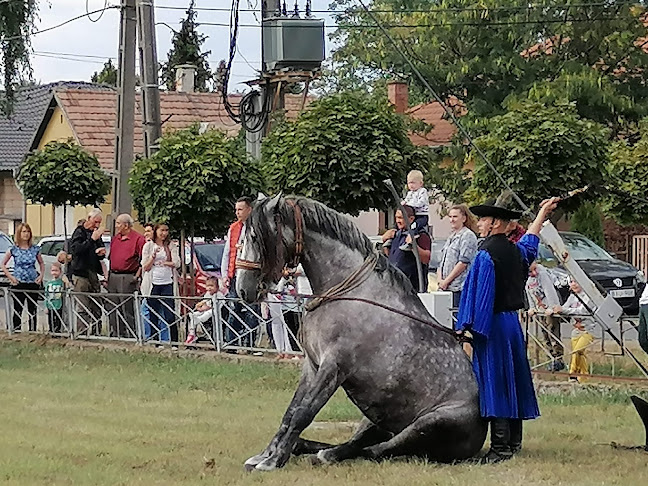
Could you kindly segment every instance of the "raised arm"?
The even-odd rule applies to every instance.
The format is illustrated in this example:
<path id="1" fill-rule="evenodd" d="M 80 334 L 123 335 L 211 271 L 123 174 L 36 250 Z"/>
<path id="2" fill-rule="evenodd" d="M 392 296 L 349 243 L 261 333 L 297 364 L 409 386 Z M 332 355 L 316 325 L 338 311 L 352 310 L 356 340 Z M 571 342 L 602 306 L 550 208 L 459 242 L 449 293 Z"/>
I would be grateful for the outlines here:
<path id="1" fill-rule="evenodd" d="M 560 200 L 557 196 L 549 199 L 544 200 L 540 205 L 540 209 L 535 219 L 529 226 L 527 230 L 527 234 L 531 234 L 539 236 L 542 226 L 544 222 L 548 217 L 551 212 L 555 209 L 557 205 Z"/>

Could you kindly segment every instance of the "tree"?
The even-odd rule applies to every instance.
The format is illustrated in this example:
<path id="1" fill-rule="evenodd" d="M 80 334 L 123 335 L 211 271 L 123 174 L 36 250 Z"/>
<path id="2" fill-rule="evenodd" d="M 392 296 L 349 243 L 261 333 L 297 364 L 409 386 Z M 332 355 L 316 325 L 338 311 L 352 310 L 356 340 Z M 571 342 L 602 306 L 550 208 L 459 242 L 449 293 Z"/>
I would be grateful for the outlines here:
<path id="1" fill-rule="evenodd" d="M 596 203 L 589 201 L 582 204 L 570 217 L 571 230 L 582 234 L 603 248 L 605 245 L 605 241 L 602 215 L 601 210 Z"/>
<path id="2" fill-rule="evenodd" d="M 92 205 L 97 206 L 104 201 L 111 188 L 110 177 L 102 170 L 96 157 L 86 151 L 70 139 L 67 143 L 54 141 L 47 144 L 42 150 L 38 150 L 28 155 L 19 168 L 16 180 L 24 198 L 43 205 L 64 206 L 64 232 L 67 240 L 67 205 Z"/>
<path id="3" fill-rule="evenodd" d="M 208 37 L 197 32 L 199 25 L 196 21 L 197 12 L 194 9 L 194 0 L 192 0 L 186 13 L 186 17 L 181 22 L 181 26 L 180 30 L 174 33 L 172 40 L 172 47 L 168 53 L 168 58 L 167 62 L 161 65 L 161 75 L 162 81 L 166 84 L 168 91 L 175 91 L 176 77 L 175 71 L 177 66 L 186 64 L 196 66 L 195 90 L 203 92 L 208 91 L 208 82 L 212 79 L 212 75 L 207 58 L 212 51 L 201 52 L 201 46 Z"/>
<path id="4" fill-rule="evenodd" d="M 246 155 L 244 147 L 238 138 L 229 138 L 221 131 L 209 130 L 201 134 L 198 126 L 184 130 L 168 133 L 162 137 L 159 150 L 151 158 L 135 160 L 129 182 L 134 204 L 138 211 L 152 220 L 166 222 L 173 232 L 185 231 L 189 234 L 209 238 L 223 235 L 231 222 L 236 199 L 245 195 L 253 195 L 264 188 L 259 169 Z"/>
<path id="5" fill-rule="evenodd" d="M 30 75 L 29 50 L 31 33 L 34 29 L 34 24 L 37 8 L 36 0 L 26 0 L 22 1 L 10 1 L 0 2 L 0 75 L 2 75 L 5 93 L 5 100 L 1 103 L 0 110 L 10 112 L 14 97 L 14 89 L 17 82 L 21 80 L 24 74 Z"/>
<path id="6" fill-rule="evenodd" d="M 534 6 L 525 0 L 483 0 L 477 4 L 472 0 L 374 0 L 371 4 L 374 15 L 390 32 L 401 47 L 443 99 L 454 96 L 466 106 L 470 117 L 488 117 L 502 113 L 509 96 L 526 97 L 548 103 L 551 99 L 576 103 L 579 113 L 609 125 L 616 131 L 623 131 L 643 117 L 648 107 L 648 87 L 643 81 L 643 74 L 648 68 L 648 54 L 645 48 L 646 28 L 643 22 L 645 7 L 620 0 L 601 2 L 597 0 L 579 1 L 572 7 L 565 8 L 566 0 L 550 0 Z M 355 76 L 370 82 L 387 74 L 410 78 L 414 86 L 421 83 L 371 18 L 351 0 L 336 0 L 333 8 L 344 11 L 337 18 L 338 27 L 332 38 L 341 46 L 332 54 L 341 76 Z M 596 100 L 595 107 L 588 110 L 588 104 Z"/>
<path id="7" fill-rule="evenodd" d="M 644 120 L 640 125 L 641 129 L 641 138 L 636 144 L 631 145 L 626 141 L 619 141 L 612 145 L 609 168 L 610 179 L 608 185 L 609 195 L 603 207 L 604 211 L 612 216 L 621 224 L 648 224 L 648 120 Z"/>
<path id="8" fill-rule="evenodd" d="M 536 207 L 544 198 L 595 183 L 599 184 L 607 182 L 608 150 L 608 134 L 600 124 L 579 117 L 573 105 L 546 107 L 540 104 L 528 102 L 511 108 L 506 114 L 491 118 L 486 133 L 475 140 L 476 145 L 482 149 L 488 159 L 517 194 L 531 207 Z M 471 187 L 467 192 L 467 197 L 474 202 L 489 197 L 496 197 L 503 188 L 493 172 L 473 150 L 469 154 L 467 162 L 474 165 Z M 575 197 L 566 200 L 560 207 L 566 211 L 574 211 L 583 199 Z M 597 196 L 596 191 L 587 191 L 584 196 L 591 199 Z"/>
<path id="9" fill-rule="evenodd" d="M 108 59 L 104 64 L 103 69 L 99 72 L 94 73 L 91 78 L 91 82 L 96 83 L 108 85 L 116 87 L 117 86 L 118 72 L 117 68 L 112 64 L 112 60 Z"/>
<path id="10" fill-rule="evenodd" d="M 395 113 L 385 98 L 356 92 L 345 92 L 322 98 L 314 102 L 295 121 L 286 121 L 275 129 L 263 142 L 262 155 L 270 189 L 311 197 L 339 211 L 357 215 L 361 210 L 390 208 L 395 204 L 388 190 L 382 181 L 390 177 L 396 184 L 404 182 L 408 170 L 422 166 L 423 156 L 412 144 L 407 136 L 408 126 L 405 118 Z"/>

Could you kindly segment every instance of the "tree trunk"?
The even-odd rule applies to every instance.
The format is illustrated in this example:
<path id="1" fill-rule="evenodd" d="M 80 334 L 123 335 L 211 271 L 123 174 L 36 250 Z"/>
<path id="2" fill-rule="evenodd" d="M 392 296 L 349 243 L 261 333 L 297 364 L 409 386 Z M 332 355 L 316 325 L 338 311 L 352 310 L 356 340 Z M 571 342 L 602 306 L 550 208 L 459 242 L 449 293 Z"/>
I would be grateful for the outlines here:
<path id="1" fill-rule="evenodd" d="M 68 236 L 67 227 L 67 204 L 64 203 L 63 208 L 63 217 L 64 237 L 64 249 L 66 253 L 70 250 L 67 247 L 67 234 Z"/>
<path id="2" fill-rule="evenodd" d="M 196 295 L 196 284 L 195 279 L 196 277 L 194 261 L 195 250 L 194 241 L 195 233 L 194 226 L 192 223 L 191 227 L 190 244 L 190 267 L 191 289 L 191 295 Z"/>
<path id="3" fill-rule="evenodd" d="M 185 258 L 185 246 L 186 244 L 185 231 L 186 230 L 182 229 L 180 239 L 180 253 L 181 265 L 182 281 L 183 283 L 181 293 L 186 294 L 188 288 L 187 283 L 187 272 Z"/>

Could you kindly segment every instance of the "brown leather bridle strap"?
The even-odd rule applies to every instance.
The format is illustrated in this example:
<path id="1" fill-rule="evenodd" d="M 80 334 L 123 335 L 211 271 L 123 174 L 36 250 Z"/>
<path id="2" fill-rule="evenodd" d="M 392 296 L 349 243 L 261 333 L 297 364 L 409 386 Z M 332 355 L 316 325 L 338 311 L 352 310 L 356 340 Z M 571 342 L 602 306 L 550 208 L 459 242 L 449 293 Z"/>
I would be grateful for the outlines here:
<path id="1" fill-rule="evenodd" d="M 286 203 L 292 207 L 294 212 L 295 232 L 294 230 L 295 240 L 295 251 L 293 259 L 292 266 L 294 268 L 298 266 L 303 252 L 304 239 L 303 236 L 303 220 L 300 206 L 296 200 L 286 199 Z"/>
<path id="2" fill-rule="evenodd" d="M 253 270 L 260 270 L 261 268 L 261 264 L 257 262 L 253 262 L 248 260 L 236 259 L 235 266 L 236 269 Z"/>

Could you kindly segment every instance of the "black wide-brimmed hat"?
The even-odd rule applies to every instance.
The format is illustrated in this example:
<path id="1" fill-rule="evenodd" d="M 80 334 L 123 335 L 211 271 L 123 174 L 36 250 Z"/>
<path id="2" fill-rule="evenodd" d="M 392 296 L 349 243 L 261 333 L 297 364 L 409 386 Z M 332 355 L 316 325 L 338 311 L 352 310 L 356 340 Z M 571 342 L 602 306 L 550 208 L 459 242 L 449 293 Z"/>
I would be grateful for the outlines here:
<path id="1" fill-rule="evenodd" d="M 521 218 L 523 212 L 510 209 L 508 202 L 512 196 L 506 192 L 496 199 L 489 199 L 483 204 L 471 207 L 470 210 L 473 214 L 479 217 L 491 217 L 503 220 L 517 220 Z"/>

